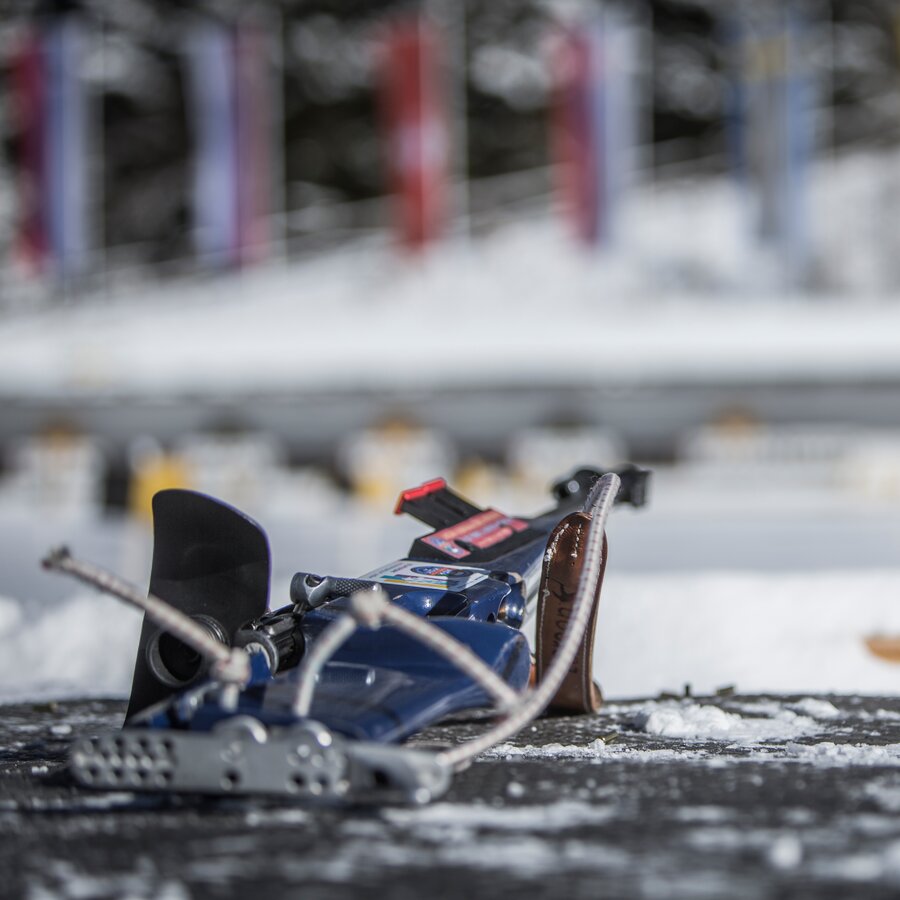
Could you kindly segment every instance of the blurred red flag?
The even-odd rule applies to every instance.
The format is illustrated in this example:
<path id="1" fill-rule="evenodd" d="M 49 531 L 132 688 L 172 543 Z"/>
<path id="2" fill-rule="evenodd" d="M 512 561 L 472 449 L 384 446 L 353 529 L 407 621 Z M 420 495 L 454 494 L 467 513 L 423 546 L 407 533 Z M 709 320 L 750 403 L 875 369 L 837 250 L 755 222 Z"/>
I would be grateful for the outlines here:
<path id="1" fill-rule="evenodd" d="M 43 111 L 44 107 L 44 84 L 40 42 L 36 34 L 28 34 L 15 54 L 12 65 L 13 95 L 15 114 L 21 138 L 18 175 L 20 218 L 16 246 L 18 254 L 29 270 L 38 271 L 42 268 L 47 252 L 47 243 L 42 200 L 45 132 Z"/>
<path id="2" fill-rule="evenodd" d="M 392 191 L 396 197 L 397 227 L 401 243 L 413 250 L 420 250 L 440 234 L 446 215 L 447 193 L 448 139 L 446 110 L 442 89 L 439 38 L 433 27 L 421 16 L 396 22 L 390 27 L 384 42 L 381 75 L 386 144 Z"/>
<path id="3" fill-rule="evenodd" d="M 598 137 L 594 78 L 597 67 L 596 48 L 585 31 L 567 31 L 561 37 L 555 62 L 556 89 L 553 110 L 553 134 L 554 154 L 558 163 L 559 185 L 564 204 L 572 220 L 576 235 L 589 245 L 599 240 L 604 202 L 600 155 L 604 152 Z"/>

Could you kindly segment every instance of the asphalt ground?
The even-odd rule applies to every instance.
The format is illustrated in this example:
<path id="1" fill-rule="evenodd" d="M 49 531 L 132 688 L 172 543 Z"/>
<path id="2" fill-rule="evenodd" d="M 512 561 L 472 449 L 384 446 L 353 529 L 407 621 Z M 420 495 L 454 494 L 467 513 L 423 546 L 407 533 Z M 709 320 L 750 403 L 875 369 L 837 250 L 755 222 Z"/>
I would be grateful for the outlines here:
<path id="1" fill-rule="evenodd" d="M 313 809 L 278 800 L 172 797 L 87 791 L 74 785 L 66 774 L 66 752 L 74 739 L 119 727 L 125 709 L 122 701 L 90 700 L 0 707 L 0 893 L 3 897 L 130 898 L 266 897 L 341 898 L 507 897 L 776 898 L 900 897 L 900 698 L 824 697 L 836 709 L 809 734 L 776 734 L 763 739 L 737 735 L 675 737 L 651 732 L 646 725 L 647 700 L 615 704 L 595 716 L 540 720 L 503 748 L 457 775 L 448 794 L 428 807 Z M 768 719 L 776 724 L 811 701 L 787 697 L 724 696 L 668 702 L 678 724 L 679 711 L 713 707 L 741 716 L 745 730 Z M 471 721 L 433 728 L 424 739 L 457 742 L 485 726 Z"/>

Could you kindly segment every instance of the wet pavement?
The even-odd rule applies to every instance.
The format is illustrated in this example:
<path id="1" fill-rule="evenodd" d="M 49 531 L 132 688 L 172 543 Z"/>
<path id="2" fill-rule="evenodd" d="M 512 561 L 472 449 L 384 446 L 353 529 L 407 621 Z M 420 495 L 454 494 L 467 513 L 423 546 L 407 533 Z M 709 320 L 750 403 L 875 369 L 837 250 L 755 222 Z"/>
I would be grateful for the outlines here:
<path id="1" fill-rule="evenodd" d="M 121 700 L 12 705 L 0 708 L 0 860 L 5 896 L 39 898 L 169 898 L 264 896 L 417 898 L 438 897 L 838 898 L 900 897 L 900 698 L 719 696 L 615 703 L 596 716 L 542 720 L 456 776 L 449 793 L 431 806 L 376 809 L 309 809 L 283 801 L 160 797 L 86 791 L 70 783 L 64 766 L 73 739 L 119 727 L 125 707 Z M 424 740 L 461 741 L 485 726 L 471 721 L 431 729 Z"/>

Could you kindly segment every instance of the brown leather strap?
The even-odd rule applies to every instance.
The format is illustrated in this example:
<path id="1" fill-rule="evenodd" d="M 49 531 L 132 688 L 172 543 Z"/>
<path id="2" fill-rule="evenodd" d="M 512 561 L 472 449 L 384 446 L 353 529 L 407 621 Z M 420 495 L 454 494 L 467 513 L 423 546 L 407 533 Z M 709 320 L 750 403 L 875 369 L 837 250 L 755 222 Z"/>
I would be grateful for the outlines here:
<path id="1" fill-rule="evenodd" d="M 540 683 L 560 644 L 568 623 L 584 562 L 583 549 L 591 519 L 585 513 L 573 513 L 562 520 L 551 535 L 544 560 L 538 599 L 536 634 L 536 682 Z M 607 556 L 607 542 L 604 534 L 603 559 L 594 597 L 590 621 L 575 659 L 547 711 L 565 714 L 595 712 L 600 708 L 602 698 L 599 687 L 592 681 L 593 653 L 599 599 Z"/>

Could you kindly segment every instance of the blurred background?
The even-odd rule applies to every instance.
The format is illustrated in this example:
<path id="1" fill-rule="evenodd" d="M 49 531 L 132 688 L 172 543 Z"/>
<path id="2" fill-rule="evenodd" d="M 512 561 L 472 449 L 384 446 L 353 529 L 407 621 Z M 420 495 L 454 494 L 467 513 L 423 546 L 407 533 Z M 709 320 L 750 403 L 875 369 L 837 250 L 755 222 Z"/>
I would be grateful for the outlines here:
<path id="1" fill-rule="evenodd" d="M 254 515 L 268 530 L 274 554 L 272 605 L 282 605 L 293 570 L 359 574 L 404 553 L 418 526 L 390 516 L 399 490 L 443 474 L 476 502 L 526 514 L 547 505 L 547 485 L 577 465 L 640 462 L 656 470 L 650 510 L 614 520 L 605 617 L 601 615 L 598 673 L 610 696 L 694 689 L 896 691 L 900 686 L 900 142 L 900 3 L 890 0 L 730 3 L 723 0 L 429 0 L 420 3 L 380 0 L 88 0 L 0 1 L 0 637 L 0 696 L 127 691 L 138 619 L 103 599 L 78 594 L 38 570 L 40 555 L 57 541 L 144 584 L 151 554 L 150 496 L 163 486 L 187 486 L 216 495 Z"/>

